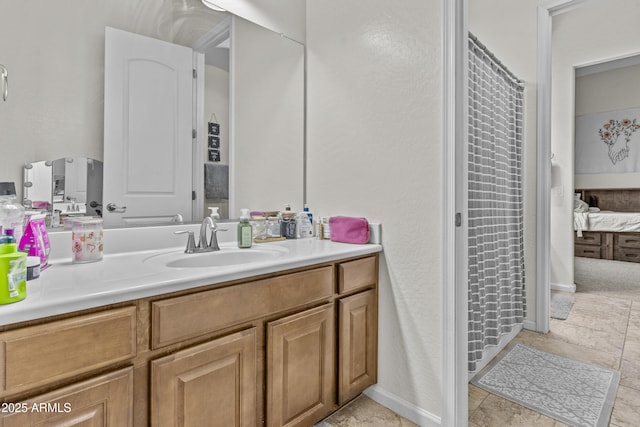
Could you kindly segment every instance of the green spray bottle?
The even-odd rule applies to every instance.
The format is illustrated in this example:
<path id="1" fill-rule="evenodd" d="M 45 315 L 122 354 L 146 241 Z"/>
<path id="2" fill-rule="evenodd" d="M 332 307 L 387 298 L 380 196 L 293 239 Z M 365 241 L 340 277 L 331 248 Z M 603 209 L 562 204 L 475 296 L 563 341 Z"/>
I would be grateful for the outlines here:
<path id="1" fill-rule="evenodd" d="M 0 304 L 9 304 L 26 299 L 27 253 L 17 251 L 17 246 L 15 239 L 12 235 L 5 235 L 0 238 Z"/>

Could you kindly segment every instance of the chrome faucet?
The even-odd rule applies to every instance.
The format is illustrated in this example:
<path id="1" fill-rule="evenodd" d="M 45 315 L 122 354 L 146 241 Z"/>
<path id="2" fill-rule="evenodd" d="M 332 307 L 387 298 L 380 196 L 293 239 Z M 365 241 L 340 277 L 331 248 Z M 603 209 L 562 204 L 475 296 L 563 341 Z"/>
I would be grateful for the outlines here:
<path id="1" fill-rule="evenodd" d="M 205 217 L 201 223 L 200 232 L 200 240 L 199 244 L 202 252 L 213 251 L 219 251 L 220 250 L 217 239 L 217 234 L 218 228 L 214 220 L 210 217 Z M 207 241 L 207 228 L 211 228 L 211 237 L 209 241 Z"/>
<path id="2" fill-rule="evenodd" d="M 226 231 L 226 229 L 220 229 L 211 217 L 205 217 L 201 223 L 199 235 L 199 241 L 197 245 L 195 243 L 194 232 L 190 231 L 176 231 L 175 234 L 188 234 L 188 238 L 185 253 L 199 253 L 216 251 L 220 251 L 220 249 L 217 238 L 217 231 Z M 207 239 L 207 231 L 208 227 L 211 231 L 211 235 L 210 239 Z"/>

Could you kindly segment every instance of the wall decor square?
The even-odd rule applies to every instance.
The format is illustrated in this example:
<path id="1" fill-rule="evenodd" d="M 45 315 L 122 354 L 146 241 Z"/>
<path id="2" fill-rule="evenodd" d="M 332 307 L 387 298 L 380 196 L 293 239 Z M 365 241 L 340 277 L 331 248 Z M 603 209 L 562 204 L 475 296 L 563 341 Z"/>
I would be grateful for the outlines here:
<path id="1" fill-rule="evenodd" d="M 575 129 L 575 174 L 622 173 L 635 173 L 640 172 L 640 108 L 621 110 L 576 116 Z"/>
<path id="2" fill-rule="evenodd" d="M 220 150 L 218 149 L 209 148 L 208 151 L 208 161 L 215 162 L 219 162 L 220 160 Z"/>

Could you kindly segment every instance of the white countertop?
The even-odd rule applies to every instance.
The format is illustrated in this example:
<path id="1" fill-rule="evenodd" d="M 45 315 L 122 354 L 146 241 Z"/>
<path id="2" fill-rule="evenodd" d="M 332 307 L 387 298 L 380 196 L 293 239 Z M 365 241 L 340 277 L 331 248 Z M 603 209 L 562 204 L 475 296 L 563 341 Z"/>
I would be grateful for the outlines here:
<path id="1" fill-rule="evenodd" d="M 382 251 L 382 246 L 378 244 L 353 245 L 309 238 L 266 243 L 254 244 L 254 248 L 264 248 L 268 245 L 279 246 L 287 252 L 275 260 L 219 267 L 195 268 L 171 268 L 161 264 L 143 261 L 151 256 L 172 251 L 180 253 L 185 246 L 109 254 L 107 251 L 101 261 L 84 264 L 73 264 L 70 257 L 52 259 L 50 267 L 41 272 L 40 278 L 27 282 L 27 296 L 25 300 L 6 305 L 0 305 L 0 326 L 117 303 L 270 273 L 374 253 Z M 234 243 L 220 243 L 221 251 L 238 249 Z"/>

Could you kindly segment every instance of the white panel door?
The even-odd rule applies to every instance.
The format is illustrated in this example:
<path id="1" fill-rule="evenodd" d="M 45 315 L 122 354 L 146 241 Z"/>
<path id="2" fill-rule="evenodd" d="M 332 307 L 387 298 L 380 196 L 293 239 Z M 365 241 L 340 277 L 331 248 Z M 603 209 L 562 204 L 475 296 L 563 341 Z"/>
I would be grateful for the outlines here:
<path id="1" fill-rule="evenodd" d="M 103 218 L 106 225 L 117 225 L 141 223 L 169 222 L 179 213 L 186 222 L 192 219 L 192 192 L 193 62 L 192 49 L 151 38 L 107 27 L 105 50 L 105 114 Z"/>

